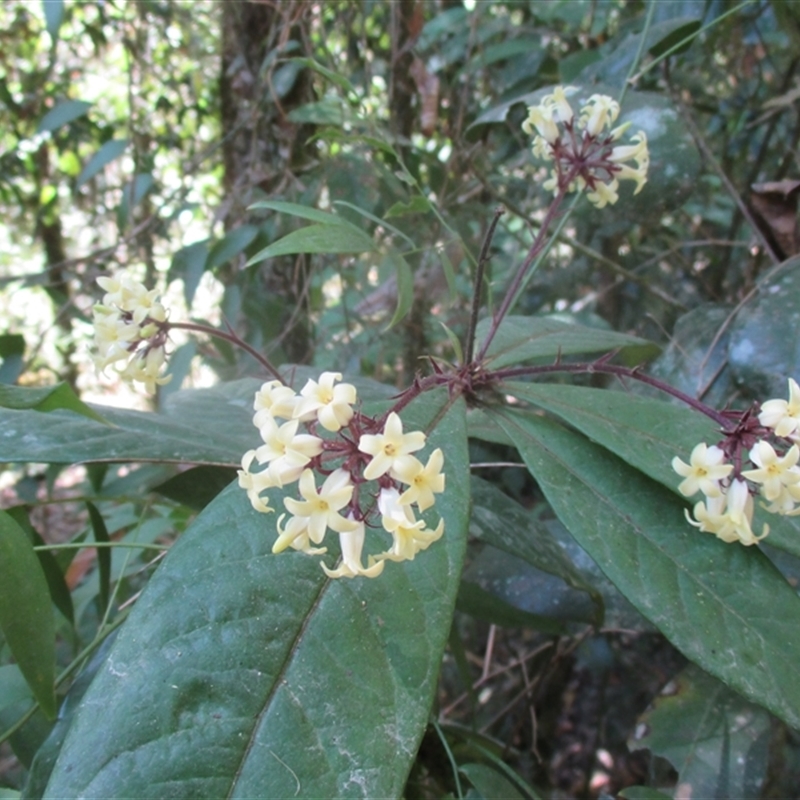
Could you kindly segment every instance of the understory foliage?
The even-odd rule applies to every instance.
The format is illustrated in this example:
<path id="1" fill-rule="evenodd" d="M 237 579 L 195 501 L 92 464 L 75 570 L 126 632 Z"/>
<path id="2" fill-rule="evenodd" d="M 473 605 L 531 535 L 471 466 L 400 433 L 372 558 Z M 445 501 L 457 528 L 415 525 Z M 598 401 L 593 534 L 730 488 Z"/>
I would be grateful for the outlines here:
<path id="1" fill-rule="evenodd" d="M 217 2 L 85 3 L 10 0 L 0 8 L 0 489 L 0 798 L 181 797 L 630 798 L 791 796 L 800 778 L 800 613 L 800 235 L 797 222 L 799 14 L 792 3 L 553 0 L 549 2 Z"/>

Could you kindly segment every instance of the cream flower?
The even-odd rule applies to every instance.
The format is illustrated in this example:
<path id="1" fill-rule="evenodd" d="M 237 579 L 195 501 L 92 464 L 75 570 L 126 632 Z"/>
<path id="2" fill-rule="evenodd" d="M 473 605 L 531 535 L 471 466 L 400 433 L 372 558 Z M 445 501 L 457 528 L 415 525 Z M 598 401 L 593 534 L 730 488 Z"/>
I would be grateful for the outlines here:
<path id="1" fill-rule="evenodd" d="M 246 490 L 248 498 L 254 509 L 262 513 L 270 513 L 274 511 L 260 495 L 264 491 L 275 486 L 267 471 L 255 473 L 250 471 L 250 467 L 255 457 L 256 450 L 251 450 L 246 452 L 242 458 L 242 469 L 238 471 L 238 483 L 240 487 Z"/>
<path id="2" fill-rule="evenodd" d="M 276 524 L 279 536 L 272 548 L 273 554 L 278 554 L 290 546 L 294 549 L 310 555 L 323 554 L 327 552 L 327 548 L 312 547 L 309 532 L 309 519 L 302 517 L 290 517 L 284 529 L 281 524 L 286 516 L 284 513 L 278 520 Z"/>
<path id="3" fill-rule="evenodd" d="M 530 135 L 533 133 L 534 128 L 542 139 L 546 142 L 551 145 L 559 138 L 560 132 L 554 119 L 552 109 L 543 104 L 538 106 L 533 106 L 529 108 L 529 115 L 522 124 L 523 130 Z"/>
<path id="4" fill-rule="evenodd" d="M 551 94 L 544 97 L 538 106 L 529 107 L 528 116 L 522 125 L 524 131 L 533 137 L 533 155 L 543 160 L 555 163 L 543 185 L 544 189 L 555 193 L 587 190 L 589 201 L 599 208 L 617 203 L 620 180 L 633 180 L 636 184 L 634 194 L 638 194 L 646 183 L 649 166 L 649 154 L 646 134 L 642 130 L 632 137 L 629 143 L 614 145 L 630 127 L 630 123 L 625 123 L 609 130 L 620 113 L 620 105 L 609 96 L 594 94 L 582 107 L 576 124 L 572 108 L 567 100 L 567 92 L 574 88 L 557 86 Z"/>
<path id="5" fill-rule="evenodd" d="M 416 451 L 424 447 L 426 439 L 425 434 L 419 431 L 403 434 L 402 422 L 396 412 L 391 412 L 388 417 L 382 434 L 375 435 L 365 434 L 360 437 L 358 446 L 360 451 L 373 457 L 365 469 L 363 474 L 366 480 L 373 480 L 391 471 L 397 461 L 400 457 Z"/>
<path id="6" fill-rule="evenodd" d="M 308 420 L 316 417 L 325 429 L 332 432 L 336 432 L 349 423 L 354 414 L 352 406 L 356 401 L 356 390 L 353 385 L 345 383 L 334 386 L 334 381 L 341 381 L 342 377 L 341 373 L 325 372 L 321 374 L 319 382 L 310 379 L 301 391 L 302 398 L 298 401 L 294 416 L 302 420 Z"/>
<path id="7" fill-rule="evenodd" d="M 172 375 L 159 376 L 160 371 L 166 360 L 166 356 L 163 347 L 154 347 L 138 354 L 123 368 L 118 370 L 121 377 L 127 380 L 140 382 L 145 384 L 146 391 L 153 393 L 158 385 L 165 385 L 171 381 Z"/>
<path id="8" fill-rule="evenodd" d="M 97 304 L 93 310 L 96 354 L 94 359 L 97 369 L 101 371 L 111 364 L 121 360 L 127 360 L 131 354 L 131 346 L 139 341 L 139 329 L 138 325 L 128 323 L 123 320 L 115 310 Z"/>
<path id="9" fill-rule="evenodd" d="M 676 456 L 672 461 L 672 468 L 681 476 L 685 478 L 678 487 L 679 492 L 685 496 L 691 496 L 699 490 L 709 497 L 718 497 L 722 492 L 720 481 L 728 477 L 733 470 L 733 465 L 723 463 L 725 456 L 724 452 L 717 446 L 708 447 L 705 443 L 700 443 L 694 447 L 690 457 L 689 465 Z"/>
<path id="10" fill-rule="evenodd" d="M 273 380 L 264 383 L 255 395 L 253 407 L 256 412 L 253 419 L 253 424 L 260 429 L 268 419 L 282 418 L 288 420 L 293 418 L 297 403 L 297 396 L 294 390 L 277 380 Z"/>
<path id="11" fill-rule="evenodd" d="M 413 560 L 417 553 L 426 549 L 443 535 L 444 529 L 444 520 L 440 520 L 436 530 L 426 529 L 424 521 L 420 520 L 412 525 L 400 525 L 391 532 L 394 540 L 392 548 L 384 553 L 376 556 L 376 560 L 390 560 L 394 561 Z"/>
<path id="12" fill-rule="evenodd" d="M 322 452 L 323 442 L 317 437 L 307 434 L 298 434 L 297 429 L 299 424 L 299 420 L 291 420 L 280 426 L 272 419 L 265 419 L 260 431 L 264 444 L 254 452 L 259 464 L 269 463 L 269 474 L 275 485 L 279 487 L 297 480 L 310 460 Z"/>
<path id="13" fill-rule="evenodd" d="M 593 94 L 582 108 L 579 125 L 591 136 L 598 136 L 605 127 L 610 127 L 617 119 L 620 109 L 619 104 L 607 95 Z"/>
<path id="14" fill-rule="evenodd" d="M 761 424 L 774 430 L 776 435 L 782 437 L 790 437 L 796 433 L 800 424 L 800 387 L 794 379 L 789 378 L 789 400 L 773 399 L 766 401 L 761 407 L 759 418 Z"/>
<path id="15" fill-rule="evenodd" d="M 303 500 L 299 501 L 292 498 L 284 498 L 284 505 L 288 511 L 296 517 L 306 519 L 310 539 L 315 543 L 321 542 L 328 527 L 337 532 L 342 532 L 355 529 L 356 522 L 343 517 L 337 513 L 351 501 L 353 490 L 349 472 L 339 468 L 328 476 L 319 491 L 317 490 L 313 471 L 307 468 L 300 477 L 299 490 Z M 272 552 L 280 552 L 274 548 Z M 279 547 L 277 541 L 275 547 Z"/>
<path id="16" fill-rule="evenodd" d="M 619 185 L 618 180 L 614 179 L 608 183 L 597 182 L 595 190 L 587 194 L 587 199 L 599 209 L 603 208 L 607 205 L 612 205 L 616 203 L 619 198 L 618 191 Z"/>
<path id="17" fill-rule="evenodd" d="M 783 457 L 779 457 L 772 446 L 767 442 L 762 440 L 757 442 L 750 452 L 749 457 L 752 462 L 757 465 L 758 469 L 741 472 L 743 477 L 761 485 L 761 494 L 769 501 L 775 501 L 783 492 L 784 487 L 800 483 L 800 472 L 796 467 L 800 453 L 800 448 L 794 444 Z"/>
<path id="18" fill-rule="evenodd" d="M 747 546 L 755 544 L 769 533 L 769 527 L 765 524 L 760 535 L 754 534 L 752 530 L 753 501 L 745 481 L 734 479 L 724 495 L 709 497 L 705 503 L 697 503 L 693 511 L 695 520 L 687 515 L 688 522 L 703 531 L 712 533 L 726 543 L 739 542 Z"/>
<path id="19" fill-rule="evenodd" d="M 416 503 L 420 511 L 424 511 L 435 504 L 434 493 L 440 493 L 444 491 L 445 485 L 445 476 L 441 472 L 444 461 L 442 450 L 438 448 L 430 455 L 427 463 L 424 467 L 420 461 L 413 456 L 402 457 L 396 462 L 393 473 L 396 478 L 410 487 L 400 496 L 400 502 L 405 504 Z"/>
<path id="20" fill-rule="evenodd" d="M 384 560 L 374 561 L 367 568 L 363 567 L 361 561 L 365 535 L 365 527 L 363 522 L 358 522 L 354 529 L 339 534 L 342 557 L 342 562 L 338 568 L 331 570 L 322 562 L 321 567 L 329 578 L 353 577 L 362 576 L 372 578 L 377 577 L 384 569 Z"/>
<path id="21" fill-rule="evenodd" d="M 554 87 L 553 93 L 544 99 L 551 107 L 553 118 L 561 123 L 571 123 L 573 119 L 574 115 L 572 108 L 567 99 L 567 93 L 573 93 L 577 88 L 570 86 L 565 87 L 561 86 Z"/>
<path id="22" fill-rule="evenodd" d="M 386 531 L 392 532 L 400 526 L 414 526 L 416 522 L 410 505 L 402 501 L 399 492 L 396 488 L 382 488 L 378 496 L 378 508 L 381 514 L 381 523 Z"/>

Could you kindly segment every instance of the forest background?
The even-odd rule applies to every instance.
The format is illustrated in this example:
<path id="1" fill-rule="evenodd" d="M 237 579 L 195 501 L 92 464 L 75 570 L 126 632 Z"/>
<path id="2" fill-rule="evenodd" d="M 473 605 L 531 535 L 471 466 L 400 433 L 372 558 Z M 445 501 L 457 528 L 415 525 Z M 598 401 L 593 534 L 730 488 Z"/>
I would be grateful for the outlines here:
<path id="1" fill-rule="evenodd" d="M 88 2 L 8 0 L 0 11 L 0 384 L 40 391 L 35 401 L 0 392 L 4 413 L 42 413 L 74 400 L 46 406 L 47 388 L 65 383 L 81 401 L 194 419 L 181 390 L 230 386 L 262 374 L 252 356 L 204 338 L 174 335 L 169 382 L 150 398 L 93 369 L 91 306 L 103 296 L 95 279 L 127 269 L 160 291 L 175 317 L 231 327 L 249 346 L 303 378 L 330 369 L 392 387 L 363 389 L 383 401 L 438 365 L 460 361 L 459 342 L 469 326 L 476 263 L 497 206 L 505 208 L 491 241 L 485 302 L 494 304 L 541 225 L 550 198 L 520 122 L 545 90 L 562 83 L 625 98 L 623 113 L 658 120 L 646 190 L 603 210 L 578 204 L 516 306 L 518 315 L 581 325 L 604 343 L 618 333 L 627 365 L 649 361 L 648 373 L 716 408 L 744 408 L 754 400 L 786 396 L 786 377 L 800 377 L 800 234 L 797 217 L 800 122 L 800 4 L 792 2 L 582 0 L 342 2 Z M 800 783 L 800 744 L 791 713 L 725 679 L 653 618 L 571 536 L 508 440 L 474 417 L 470 429 L 472 533 L 438 684 L 430 686 L 436 709 L 395 772 L 396 796 L 415 797 L 677 797 L 689 785 L 699 797 L 785 797 Z M 57 723 L 38 711 L 5 641 L 0 670 L 0 797 L 47 797 L 45 790 L 73 713 L 124 617 L 160 561 L 148 550 L 116 559 L 132 541 L 167 548 L 235 477 L 235 460 L 128 458 L 9 435 L 0 444 L 3 504 L 39 543 L 69 545 L 45 568 L 56 608 L 55 655 L 63 706 Z M 790 587 L 800 578 L 799 552 L 762 546 Z M 527 542 L 510 549 L 502 534 L 511 524 Z M 597 390 L 610 382 L 592 374 L 571 382 Z M 83 542 L 120 544 L 112 560 Z M 302 795 L 314 768 L 293 774 Z M 771 582 L 758 589 L 768 607 Z"/>

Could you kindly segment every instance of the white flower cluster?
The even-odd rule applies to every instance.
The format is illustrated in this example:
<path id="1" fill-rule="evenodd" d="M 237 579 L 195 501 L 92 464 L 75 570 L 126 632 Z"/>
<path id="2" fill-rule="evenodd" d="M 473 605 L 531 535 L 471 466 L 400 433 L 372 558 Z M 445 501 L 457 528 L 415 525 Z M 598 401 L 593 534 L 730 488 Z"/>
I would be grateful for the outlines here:
<path id="1" fill-rule="evenodd" d="M 313 555 L 327 552 L 321 545 L 328 528 L 339 534 L 342 562 L 335 570 L 321 564 L 328 577 L 379 576 L 387 560 L 410 560 L 444 534 L 443 519 L 433 531 L 414 515 L 435 505 L 434 494 L 444 491 L 443 451 L 434 449 L 424 466 L 413 454 L 425 447 L 426 435 L 419 431 L 404 433 L 401 419 L 394 411 L 379 421 L 355 410 L 356 388 L 344 382 L 340 373 L 323 372 L 318 382 L 310 379 L 298 395 L 289 387 L 276 380 L 265 383 L 255 395 L 253 424 L 259 429 L 263 445 L 244 454 L 238 480 L 256 511 L 266 513 L 273 512 L 262 492 L 297 482 L 301 499 L 284 498 L 286 512 L 277 520 L 278 537 L 272 549 L 275 554 L 289 547 Z M 378 517 L 382 528 L 392 536 L 392 546 L 383 553 L 368 556 L 367 567 L 363 566 L 362 555 L 367 528 L 377 527 Z M 317 436 L 319 426 L 336 436 Z M 317 487 L 317 475 L 325 476 L 321 487 Z M 376 483 L 376 491 L 366 490 L 369 482 Z M 254 461 L 264 469 L 252 471 Z M 302 423 L 307 432 L 298 432 Z"/>
<path id="2" fill-rule="evenodd" d="M 758 420 L 762 430 L 750 432 L 758 437 L 750 447 L 748 457 L 754 469 L 742 469 L 734 466 L 742 460 L 734 456 L 733 463 L 728 463 L 731 448 L 735 451 L 736 438 L 730 448 L 723 442 L 723 447 L 700 444 L 694 447 L 688 464 L 676 457 L 672 462 L 673 469 L 684 478 L 677 489 L 686 497 L 700 492 L 707 498 L 694 506 L 692 519 L 687 512 L 688 522 L 702 531 L 709 532 L 726 542 L 738 542 L 750 546 L 769 534 L 769 525 L 764 525 L 760 534 L 753 534 L 752 527 L 754 505 L 750 483 L 767 503 L 762 504 L 766 511 L 781 515 L 800 515 L 800 446 L 800 387 L 793 379 L 789 379 L 789 400 L 777 399 L 768 400 L 762 405 Z M 778 449 L 765 439 L 770 435 Z"/>
<path id="3" fill-rule="evenodd" d="M 633 180 L 636 184 L 635 194 L 641 191 L 647 180 L 649 157 L 646 134 L 641 130 L 632 137 L 628 145 L 614 145 L 629 127 L 629 123 L 611 129 L 620 112 L 619 104 L 607 95 L 595 94 L 583 105 L 577 119 L 567 99 L 567 94 L 576 91 L 575 87 L 556 86 L 550 95 L 545 96 L 539 105 L 530 107 L 528 116 L 521 126 L 529 136 L 536 129 L 532 151 L 537 158 L 555 163 L 550 177 L 543 185 L 554 193 L 565 188 L 561 183 L 569 178 L 568 191 L 581 191 L 588 189 L 587 197 L 598 209 L 618 201 L 619 180 Z M 635 168 L 625 162 L 636 162 Z"/>
<path id="4" fill-rule="evenodd" d="M 166 359 L 165 350 L 167 335 L 164 325 L 167 315 L 164 306 L 159 302 L 157 290 L 148 291 L 142 283 L 127 275 L 123 274 L 115 277 L 99 277 L 96 282 L 106 291 L 102 303 L 93 307 L 96 353 L 93 361 L 100 372 L 112 365 L 124 380 L 143 382 L 149 392 L 155 391 L 155 386 L 167 383 L 171 376 L 160 376 L 161 369 Z"/>

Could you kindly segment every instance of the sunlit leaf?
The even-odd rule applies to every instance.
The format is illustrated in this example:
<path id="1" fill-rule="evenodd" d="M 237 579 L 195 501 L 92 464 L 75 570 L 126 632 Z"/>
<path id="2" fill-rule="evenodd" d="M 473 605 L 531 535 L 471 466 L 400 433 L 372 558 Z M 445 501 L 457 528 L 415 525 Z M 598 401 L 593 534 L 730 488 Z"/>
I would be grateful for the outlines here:
<path id="1" fill-rule="evenodd" d="M 320 223 L 324 225 L 338 225 L 350 227 L 360 231 L 343 217 L 311 207 L 285 201 L 271 200 L 263 200 L 252 204 L 247 210 L 273 210 L 285 214 Z"/>
<path id="2" fill-rule="evenodd" d="M 417 247 L 415 242 L 398 228 L 385 220 L 349 202 L 343 201 L 334 201 L 333 205 L 348 208 L 370 220 L 380 226 L 403 238 L 413 249 Z"/>
<path id="3" fill-rule="evenodd" d="M 224 264 L 242 252 L 255 238 L 258 233 L 258 227 L 251 225 L 242 225 L 230 231 L 220 240 L 211 247 L 205 264 L 205 269 L 212 270 Z"/>
<path id="4" fill-rule="evenodd" d="M 107 423 L 102 415 L 81 401 L 66 381 L 53 386 L 45 387 L 24 387 L 0 385 L 0 408 L 15 409 L 30 409 L 40 412 L 50 412 L 60 409 L 68 410 L 101 423 Z"/>
<path id="5" fill-rule="evenodd" d="M 206 239 L 187 245 L 175 252 L 173 256 L 168 275 L 170 279 L 181 278 L 184 284 L 184 296 L 186 300 L 187 306 L 191 307 L 194 296 L 205 271 L 210 249 L 210 240 Z"/>
<path id="6" fill-rule="evenodd" d="M 355 227 L 345 227 L 341 225 L 314 224 L 289 233 L 259 252 L 247 261 L 247 266 L 281 255 L 304 253 L 355 253 L 374 251 L 373 239 Z"/>
<path id="7" fill-rule="evenodd" d="M 129 140 L 125 139 L 113 139 L 104 143 L 98 150 L 87 162 L 76 181 L 76 189 L 80 188 L 102 171 L 105 166 L 122 155 L 129 144 Z"/>
<path id="8" fill-rule="evenodd" d="M 68 100 L 60 103 L 44 115 L 39 124 L 38 129 L 38 133 L 51 132 L 85 115 L 91 107 L 92 103 L 76 100 Z"/>
<path id="9" fill-rule="evenodd" d="M 63 0 L 42 0 L 42 6 L 45 18 L 46 25 L 46 29 L 53 42 L 57 41 L 64 14 L 64 4 Z"/>

